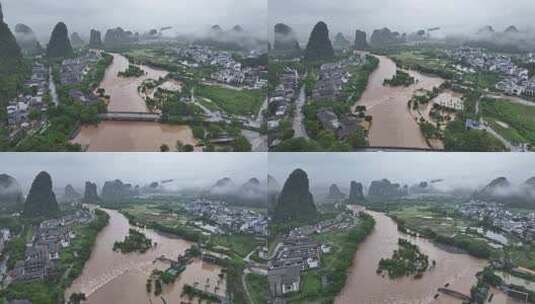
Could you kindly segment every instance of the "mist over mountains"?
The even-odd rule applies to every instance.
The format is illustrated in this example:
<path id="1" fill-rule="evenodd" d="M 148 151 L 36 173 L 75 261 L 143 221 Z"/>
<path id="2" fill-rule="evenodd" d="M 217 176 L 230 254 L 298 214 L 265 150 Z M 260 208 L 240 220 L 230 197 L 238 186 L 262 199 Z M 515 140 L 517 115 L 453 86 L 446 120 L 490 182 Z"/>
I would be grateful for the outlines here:
<path id="1" fill-rule="evenodd" d="M 212 186 L 201 192 L 201 197 L 214 200 L 223 200 L 235 205 L 239 205 L 251 207 L 259 207 L 264 208 L 268 207 L 268 178 L 261 181 L 257 178 L 250 178 L 247 182 L 240 185 L 235 183 L 231 178 L 226 177 L 219 180 Z"/>
<path id="2" fill-rule="evenodd" d="M 25 23 L 34 29 L 41 42 L 47 41 L 52 27 L 59 21 L 65 22 L 73 32 L 78 32 L 84 40 L 88 41 L 89 30 L 93 28 L 105 33 L 107 29 L 114 28 L 119 26 L 142 34 L 152 29 L 161 29 L 167 27 L 173 27 L 168 32 L 173 35 L 177 32 L 184 34 L 195 33 L 216 24 L 229 28 L 237 24 L 249 29 L 256 36 L 266 35 L 265 22 L 267 17 L 266 3 L 261 1 L 224 0 L 217 1 L 207 0 L 188 1 L 177 0 L 131 1 L 119 0 L 111 2 L 102 0 L 98 0 L 86 2 L 63 0 L 59 0 L 44 2 L 35 0 L 7 1 L 4 4 L 9 12 L 8 21 L 11 27 L 18 23 Z"/>
<path id="3" fill-rule="evenodd" d="M 490 182 L 482 188 L 473 193 L 473 198 L 477 200 L 490 201 L 503 203 L 511 207 L 522 208 L 528 208 L 532 209 L 535 208 L 535 177 L 530 178 L 524 182 L 519 184 L 513 184 L 505 177 L 498 177 Z"/>

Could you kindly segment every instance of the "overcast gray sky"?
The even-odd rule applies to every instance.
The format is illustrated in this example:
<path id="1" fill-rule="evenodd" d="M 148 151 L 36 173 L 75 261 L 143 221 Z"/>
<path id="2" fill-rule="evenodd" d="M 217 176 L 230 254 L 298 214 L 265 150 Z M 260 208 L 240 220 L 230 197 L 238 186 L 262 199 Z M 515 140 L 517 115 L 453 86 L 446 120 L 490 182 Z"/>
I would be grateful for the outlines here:
<path id="1" fill-rule="evenodd" d="M 293 170 L 300 168 L 306 171 L 313 186 L 322 188 L 336 182 L 341 188 L 347 188 L 351 179 L 361 182 L 367 187 L 372 180 L 387 178 L 394 182 L 410 185 L 435 179 L 444 179 L 443 186 L 448 187 L 476 187 L 486 184 L 496 177 L 505 176 L 514 184 L 520 184 L 530 177 L 535 176 L 535 154 L 523 153 L 396 153 L 268 153 L 199 153 L 0 153 L 1 173 L 9 174 L 16 178 L 26 192 L 37 173 L 44 170 L 51 174 L 55 187 L 62 188 L 68 183 L 80 188 L 88 180 L 97 182 L 100 187 L 106 181 L 119 178 L 125 182 L 142 185 L 155 181 L 175 179 L 176 188 L 201 187 L 211 185 L 221 178 L 230 176 L 238 185 L 253 177 L 263 180 L 269 172 L 282 185 Z"/>
<path id="2" fill-rule="evenodd" d="M 520 29 L 530 26 L 535 15 L 535 1 L 529 0 L 387 0 L 269 0 L 269 17 L 270 27 L 279 22 L 283 22 L 293 27 L 300 34 L 301 40 L 309 35 L 311 29 L 316 22 L 322 20 L 328 24 L 333 36 L 336 32 L 353 33 L 358 28 L 366 30 L 370 34 L 374 29 L 386 27 L 402 32 L 410 33 L 422 28 L 427 28 L 439 26 L 451 33 L 456 33 L 460 30 L 468 30 L 473 31 L 485 25 L 490 24 L 497 30 L 504 30 L 508 25 L 515 24 Z"/>
<path id="3" fill-rule="evenodd" d="M 150 29 L 165 26 L 175 26 L 175 30 L 188 33 L 204 30 L 214 24 L 218 24 L 227 29 L 237 24 L 253 32 L 265 35 L 267 18 L 267 0 L 91 0 L 87 1 L 81 0 L 1 0 L 5 19 L 12 29 L 18 23 L 23 23 L 29 25 L 41 39 L 50 35 L 53 27 L 57 22 L 62 21 L 66 23 L 70 32 L 75 31 L 88 37 L 90 28 L 104 30 L 117 26 L 142 32 Z"/>
<path id="4" fill-rule="evenodd" d="M 52 177 L 55 188 L 62 188 L 69 183 L 81 189 L 87 180 L 97 182 L 100 188 L 105 181 L 120 179 L 124 182 L 143 185 L 155 181 L 170 179 L 175 179 L 176 186 L 180 188 L 210 186 L 222 177 L 230 177 L 238 184 L 244 183 L 253 176 L 263 181 L 267 175 L 267 155 L 263 153 L 0 153 L 1 173 L 9 174 L 17 179 L 25 191 L 28 191 L 35 176 L 41 171 L 47 171 Z"/>
<path id="5" fill-rule="evenodd" d="M 335 183 L 346 189 L 352 179 L 361 182 L 367 187 L 371 181 L 386 178 L 393 182 L 412 185 L 424 181 L 429 181 L 435 179 L 444 179 L 444 186 L 455 188 L 467 186 L 474 187 L 486 184 L 496 177 L 506 176 L 513 184 L 522 182 L 535 175 L 535 154 L 499 153 L 400 153 L 395 153 L 272 153 L 268 156 L 269 172 L 282 185 L 293 170 L 300 168 L 306 171 L 313 186 L 322 187 Z"/>

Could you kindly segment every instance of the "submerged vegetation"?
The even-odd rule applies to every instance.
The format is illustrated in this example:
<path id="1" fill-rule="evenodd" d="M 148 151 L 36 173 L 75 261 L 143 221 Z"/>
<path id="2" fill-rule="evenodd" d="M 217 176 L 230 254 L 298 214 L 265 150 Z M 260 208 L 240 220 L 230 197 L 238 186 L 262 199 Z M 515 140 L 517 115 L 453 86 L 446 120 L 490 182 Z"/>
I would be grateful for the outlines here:
<path id="1" fill-rule="evenodd" d="M 401 70 L 397 70 L 395 75 L 390 79 L 385 79 L 384 81 L 384 85 L 387 86 L 394 86 L 392 87 L 400 86 L 404 86 L 406 87 L 411 85 L 415 83 L 415 78 L 411 76 L 410 75 L 410 74 Z"/>
<path id="2" fill-rule="evenodd" d="M 144 75 L 145 73 L 143 69 L 136 65 L 131 64 L 130 63 L 128 67 L 125 71 L 121 71 L 118 73 L 118 77 L 122 77 L 126 78 L 133 77 L 140 77 Z"/>
<path id="3" fill-rule="evenodd" d="M 138 231 L 134 229 L 129 229 L 129 234 L 125 238 L 123 242 L 116 241 L 113 246 L 113 251 L 119 251 L 123 253 L 128 253 L 135 252 L 144 253 L 153 246 L 152 240 L 146 237 L 143 233 Z"/>
<path id="4" fill-rule="evenodd" d="M 386 271 L 391 279 L 399 278 L 405 276 L 415 275 L 415 278 L 420 278 L 429 266 L 429 258 L 419 250 L 418 246 L 411 243 L 407 240 L 399 238 L 398 243 L 399 249 L 395 250 L 391 258 L 382 258 L 379 262 L 377 272 L 379 274 Z M 433 260 L 433 267 L 436 262 Z"/>

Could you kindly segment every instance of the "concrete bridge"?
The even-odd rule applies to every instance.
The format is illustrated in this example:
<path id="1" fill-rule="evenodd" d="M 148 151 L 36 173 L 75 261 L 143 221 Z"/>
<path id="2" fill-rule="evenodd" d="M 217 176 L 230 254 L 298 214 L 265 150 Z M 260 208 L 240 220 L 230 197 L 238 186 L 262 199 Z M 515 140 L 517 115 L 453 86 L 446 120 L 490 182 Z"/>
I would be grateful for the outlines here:
<path id="1" fill-rule="evenodd" d="M 108 112 L 99 114 L 99 116 L 102 120 L 123 121 L 138 121 L 159 122 L 161 119 L 161 114 L 156 113 L 140 112 Z"/>
<path id="2" fill-rule="evenodd" d="M 223 136 L 218 138 L 210 139 L 209 142 L 213 144 L 225 144 L 233 142 L 236 138 L 231 136 Z"/>
<path id="3" fill-rule="evenodd" d="M 439 288 L 438 291 L 447 295 L 457 298 L 461 300 L 470 302 L 472 299 L 471 297 L 460 292 L 446 288 Z"/>
<path id="4" fill-rule="evenodd" d="M 446 150 L 441 150 L 429 148 L 403 147 L 371 146 L 367 147 L 364 147 L 355 149 L 355 151 L 362 152 L 443 152 Z"/>

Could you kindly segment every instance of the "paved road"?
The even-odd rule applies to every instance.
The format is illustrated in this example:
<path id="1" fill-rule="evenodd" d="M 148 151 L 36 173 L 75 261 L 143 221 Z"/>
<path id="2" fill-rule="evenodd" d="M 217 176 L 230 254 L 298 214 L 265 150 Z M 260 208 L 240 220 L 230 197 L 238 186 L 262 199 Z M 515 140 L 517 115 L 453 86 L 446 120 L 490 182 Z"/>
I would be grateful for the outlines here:
<path id="1" fill-rule="evenodd" d="M 310 139 L 306 132 L 306 130 L 304 124 L 304 117 L 303 108 L 305 104 L 306 100 L 305 88 L 303 84 L 300 92 L 298 97 L 296 100 L 296 106 L 294 118 L 293 122 L 294 138 L 297 138 L 302 137 L 306 139 Z"/>
<path id="2" fill-rule="evenodd" d="M 52 69 L 50 66 L 49 71 L 49 86 L 50 94 L 52 98 L 52 102 L 57 106 L 59 104 L 59 100 L 55 84 L 53 80 Z"/>
<path id="3" fill-rule="evenodd" d="M 503 143 L 506 147 L 508 149 L 512 152 L 528 152 L 522 146 L 518 146 L 514 145 L 502 136 L 492 128 L 490 126 L 484 119 L 485 118 L 480 118 L 480 122 L 485 130 L 491 134 Z M 476 106 L 476 116 L 480 111 L 480 103 L 483 98 L 502 99 L 506 99 L 514 103 L 530 106 L 535 106 L 535 103 L 518 97 L 501 95 L 485 95 L 477 101 Z"/>
<path id="4" fill-rule="evenodd" d="M 500 94 L 488 94 L 483 96 L 484 98 L 499 99 L 505 99 L 514 103 L 520 104 L 523 105 L 535 107 L 535 102 L 527 100 L 517 96 L 511 96 Z"/>
<path id="5" fill-rule="evenodd" d="M 481 117 L 480 121 L 482 125 L 484 130 L 485 130 L 494 136 L 503 143 L 506 147 L 508 149 L 512 152 L 527 152 L 523 147 L 514 145 L 502 136 L 488 125 L 485 120 Z"/>
<path id="6" fill-rule="evenodd" d="M 242 129 L 241 134 L 251 143 L 252 147 L 252 152 L 267 152 L 268 150 L 267 136 L 255 131 Z"/>

